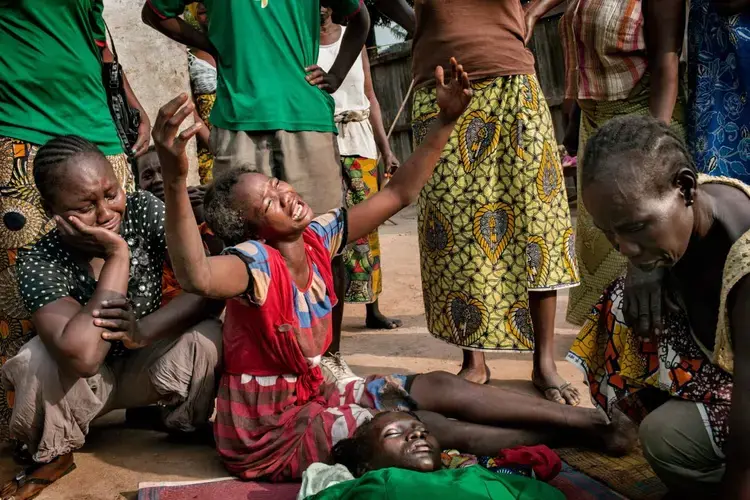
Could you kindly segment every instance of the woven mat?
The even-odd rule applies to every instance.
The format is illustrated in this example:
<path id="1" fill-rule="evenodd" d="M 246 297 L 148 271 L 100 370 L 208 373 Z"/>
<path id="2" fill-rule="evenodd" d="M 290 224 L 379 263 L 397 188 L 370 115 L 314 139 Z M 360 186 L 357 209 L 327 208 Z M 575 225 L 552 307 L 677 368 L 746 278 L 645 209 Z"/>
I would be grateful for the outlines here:
<path id="1" fill-rule="evenodd" d="M 631 500 L 660 500 L 666 495 L 667 490 L 663 483 L 658 479 L 643 455 L 641 450 L 638 446 L 632 453 L 624 457 L 615 458 L 599 453 L 569 448 L 555 450 L 562 460 L 573 468 L 588 476 L 604 483 L 614 490 Z"/>

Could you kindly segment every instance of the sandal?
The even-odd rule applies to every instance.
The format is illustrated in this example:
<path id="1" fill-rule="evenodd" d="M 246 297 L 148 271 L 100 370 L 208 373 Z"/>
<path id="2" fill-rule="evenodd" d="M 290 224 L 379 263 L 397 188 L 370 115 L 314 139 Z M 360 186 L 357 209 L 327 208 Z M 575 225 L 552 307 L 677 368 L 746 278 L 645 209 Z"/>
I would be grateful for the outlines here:
<path id="1" fill-rule="evenodd" d="M 564 391 L 572 386 L 572 383 L 561 379 L 563 383 L 559 385 L 543 385 L 537 381 L 533 374 L 531 380 L 533 385 L 542 395 L 546 400 L 572 406 L 577 406 L 577 404 L 571 405 L 565 397 L 563 393 Z M 547 396 L 547 392 L 552 390 L 556 390 L 558 391 L 563 402 L 556 400 L 551 399 Z"/>
<path id="2" fill-rule="evenodd" d="M 32 476 L 32 474 L 41 468 L 50 464 L 36 464 L 25 469 L 20 472 L 8 483 L 2 488 L 6 489 L 9 483 L 15 483 L 15 489 L 11 492 L 6 493 L 2 498 L 11 498 L 15 500 L 19 500 L 16 494 L 20 489 L 27 485 L 38 485 L 43 487 L 40 490 L 30 496 L 24 498 L 24 500 L 30 500 L 37 497 L 49 486 L 61 478 L 67 475 L 76 469 L 76 465 L 73 461 L 68 468 L 64 471 L 55 479 L 48 479 Z"/>

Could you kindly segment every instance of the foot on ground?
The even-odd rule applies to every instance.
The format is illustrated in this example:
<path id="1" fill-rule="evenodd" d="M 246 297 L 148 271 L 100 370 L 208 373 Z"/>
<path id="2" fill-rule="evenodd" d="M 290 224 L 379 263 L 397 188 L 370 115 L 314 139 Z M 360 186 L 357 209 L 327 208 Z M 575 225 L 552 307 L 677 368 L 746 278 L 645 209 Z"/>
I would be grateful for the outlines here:
<path id="1" fill-rule="evenodd" d="M 482 385 L 490 383 L 491 377 L 491 373 L 489 368 L 485 363 L 484 365 L 478 366 L 462 367 L 457 376 L 463 378 L 468 381 Z"/>
<path id="2" fill-rule="evenodd" d="M 399 319 L 386 317 L 380 312 L 367 313 L 366 323 L 366 327 L 370 329 L 384 329 L 389 330 L 396 329 L 402 326 L 403 322 Z"/>
<path id="3" fill-rule="evenodd" d="M 626 455 L 632 450 L 637 440 L 637 427 L 625 414 L 618 410 L 615 410 L 611 419 L 607 419 L 606 415 L 603 410 L 599 409 L 598 412 L 603 419 L 609 420 L 601 435 L 603 440 L 604 450 L 607 454 L 617 457 Z"/>
<path id="4" fill-rule="evenodd" d="M 73 454 L 69 453 L 55 459 L 51 462 L 46 464 L 37 464 L 30 467 L 19 473 L 12 479 L 3 485 L 0 491 L 0 500 L 25 500 L 33 498 L 40 494 L 44 489 L 62 477 L 73 471 L 76 466 L 73 458 Z"/>
<path id="5" fill-rule="evenodd" d="M 576 406 L 580 403 L 580 394 L 578 390 L 557 373 L 555 368 L 548 370 L 534 370 L 532 377 L 532 382 L 534 386 L 547 400 L 567 405 Z"/>

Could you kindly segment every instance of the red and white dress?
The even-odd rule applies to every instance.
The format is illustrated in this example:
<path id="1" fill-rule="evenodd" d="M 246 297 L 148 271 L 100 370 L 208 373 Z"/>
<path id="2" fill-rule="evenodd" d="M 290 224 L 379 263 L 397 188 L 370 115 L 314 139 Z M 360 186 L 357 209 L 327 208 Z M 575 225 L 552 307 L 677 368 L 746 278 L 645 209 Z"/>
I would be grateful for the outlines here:
<path id="1" fill-rule="evenodd" d="M 300 348 L 297 336 L 324 337 L 323 354 L 332 340 L 331 313 L 337 301 L 333 288 L 331 259 L 342 251 L 346 242 L 346 211 L 339 209 L 315 219 L 303 233 L 306 253 L 311 271 L 309 284 L 302 289 L 295 285 L 283 258 L 277 250 L 257 241 L 249 241 L 227 249 L 225 253 L 238 256 L 246 263 L 250 279 L 247 293 L 228 301 L 223 331 L 224 353 L 224 372 L 218 394 L 215 434 L 218 451 L 228 471 L 243 479 L 265 478 L 274 481 L 298 479 L 310 463 L 327 461 L 332 446 L 340 440 L 351 436 L 357 427 L 371 418 L 376 403 L 367 390 L 367 381 L 358 380 L 341 387 L 325 383 L 318 364 L 320 357 L 306 358 Z"/>

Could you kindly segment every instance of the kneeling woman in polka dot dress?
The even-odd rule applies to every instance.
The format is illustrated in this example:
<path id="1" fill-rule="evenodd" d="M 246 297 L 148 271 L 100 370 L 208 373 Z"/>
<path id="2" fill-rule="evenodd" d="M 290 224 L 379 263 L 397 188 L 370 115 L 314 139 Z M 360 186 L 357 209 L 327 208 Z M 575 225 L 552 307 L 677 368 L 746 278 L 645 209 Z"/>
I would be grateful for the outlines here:
<path id="1" fill-rule="evenodd" d="M 83 445 L 91 420 L 113 409 L 139 407 L 157 403 L 165 404 L 165 427 L 177 431 L 193 431 L 206 425 L 212 413 L 215 383 L 214 372 L 221 354 L 221 324 L 211 316 L 216 304 L 195 295 L 182 294 L 161 308 L 161 277 L 166 254 L 163 203 L 147 191 L 126 195 L 106 158 L 95 146 L 80 137 L 66 136 L 52 140 L 39 150 L 34 164 L 34 177 L 46 210 L 53 216 L 58 227 L 29 249 L 20 251 L 17 265 L 21 292 L 37 333 L 0 371 L 0 380 L 7 389 L 16 391 L 10 426 L 10 436 L 26 447 L 35 464 L 3 486 L 1 497 L 28 498 L 75 467 L 72 452 Z"/>

